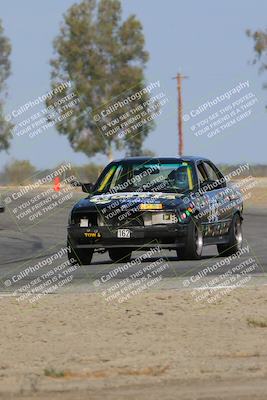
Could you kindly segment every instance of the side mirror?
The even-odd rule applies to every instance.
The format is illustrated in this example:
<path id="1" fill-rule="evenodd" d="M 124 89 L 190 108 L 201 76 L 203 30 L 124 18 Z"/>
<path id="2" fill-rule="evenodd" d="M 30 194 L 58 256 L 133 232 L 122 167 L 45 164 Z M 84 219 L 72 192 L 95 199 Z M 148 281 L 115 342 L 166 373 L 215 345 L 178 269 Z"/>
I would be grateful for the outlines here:
<path id="1" fill-rule="evenodd" d="M 93 183 L 81 183 L 82 191 L 86 193 L 91 193 L 93 189 L 94 185 Z"/>
<path id="2" fill-rule="evenodd" d="M 84 183 L 74 180 L 69 183 L 74 187 L 81 187 L 83 192 L 88 193 L 92 192 L 94 185 L 93 183 Z"/>
<path id="3" fill-rule="evenodd" d="M 76 187 L 81 187 L 82 186 L 81 182 L 80 182 L 76 180 L 72 180 L 70 183 L 71 186 Z"/>

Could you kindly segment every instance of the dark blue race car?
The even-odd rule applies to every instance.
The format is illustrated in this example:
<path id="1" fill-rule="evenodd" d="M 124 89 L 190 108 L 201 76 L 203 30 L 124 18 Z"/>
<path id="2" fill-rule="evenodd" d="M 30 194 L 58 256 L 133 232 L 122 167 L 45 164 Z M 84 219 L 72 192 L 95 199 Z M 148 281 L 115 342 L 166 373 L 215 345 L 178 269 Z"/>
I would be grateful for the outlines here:
<path id="1" fill-rule="evenodd" d="M 233 185 L 228 184 L 227 180 L 213 163 L 206 159 L 198 157 L 163 157 L 157 158 L 137 157 L 117 160 L 110 163 L 103 171 L 95 184 L 81 184 L 88 197 L 79 201 L 73 208 L 69 216 L 68 229 L 68 243 L 70 247 L 69 258 L 72 263 L 90 264 L 94 251 L 102 252 L 108 250 L 110 258 L 115 262 L 121 261 L 126 263 L 131 257 L 132 251 L 147 248 L 159 247 L 164 249 L 175 250 L 179 259 L 197 259 L 201 257 L 203 246 L 216 244 L 220 254 L 227 256 L 233 254 L 242 247 L 242 218 L 243 207 L 242 196 Z"/>

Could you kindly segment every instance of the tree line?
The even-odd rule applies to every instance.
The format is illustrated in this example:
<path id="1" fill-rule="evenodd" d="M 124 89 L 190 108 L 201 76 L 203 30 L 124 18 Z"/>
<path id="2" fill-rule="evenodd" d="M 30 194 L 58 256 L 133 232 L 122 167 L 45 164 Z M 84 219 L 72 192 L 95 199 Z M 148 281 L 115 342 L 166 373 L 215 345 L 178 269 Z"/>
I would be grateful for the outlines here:
<path id="1" fill-rule="evenodd" d="M 27 160 L 13 160 L 0 171 L 0 185 L 26 185 L 34 182 L 41 177 L 45 177 L 60 167 L 56 166 L 52 169 L 39 170 Z M 89 182 L 94 183 L 102 171 L 104 167 L 103 165 L 99 165 L 92 162 L 81 166 L 72 166 L 71 170 L 64 175 L 64 179 L 75 174 L 75 177 L 82 182 Z M 250 176 L 259 177 L 267 177 L 267 165 L 254 164 L 250 166 L 249 170 L 244 171 L 237 177 L 240 179 Z M 225 176 L 226 175 L 238 169 L 239 165 L 222 164 L 218 166 Z"/>

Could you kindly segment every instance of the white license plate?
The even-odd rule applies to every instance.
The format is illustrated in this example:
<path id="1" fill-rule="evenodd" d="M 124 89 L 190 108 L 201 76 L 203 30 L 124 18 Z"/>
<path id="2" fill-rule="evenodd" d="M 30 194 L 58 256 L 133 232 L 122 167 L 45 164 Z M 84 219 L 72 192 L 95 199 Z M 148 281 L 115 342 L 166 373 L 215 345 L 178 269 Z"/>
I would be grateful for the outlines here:
<path id="1" fill-rule="evenodd" d="M 120 238 L 130 238 L 131 236 L 131 231 L 128 229 L 118 229 L 117 233 L 117 237 Z"/>

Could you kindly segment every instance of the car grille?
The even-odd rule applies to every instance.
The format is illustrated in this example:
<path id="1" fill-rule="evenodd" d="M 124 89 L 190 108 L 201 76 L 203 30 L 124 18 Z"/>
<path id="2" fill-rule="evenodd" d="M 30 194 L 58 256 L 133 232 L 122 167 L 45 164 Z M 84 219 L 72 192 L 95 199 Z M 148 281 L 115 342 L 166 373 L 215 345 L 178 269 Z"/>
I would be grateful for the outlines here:
<path id="1" fill-rule="evenodd" d="M 106 218 L 105 216 L 101 215 L 98 216 L 98 226 L 110 226 L 114 227 L 127 226 L 129 227 L 134 226 L 144 226 L 144 221 L 142 215 L 139 213 L 132 214 L 131 216 L 125 218 L 125 214 L 121 213 L 121 214 L 117 215 L 112 218 Z"/>
<path id="2" fill-rule="evenodd" d="M 92 226 L 110 226 L 114 227 L 127 226 L 131 227 L 132 226 L 144 226 L 144 221 L 142 215 L 138 213 L 133 214 L 128 217 L 125 217 L 125 214 L 122 213 L 111 218 L 106 218 L 103 214 L 95 212 L 85 212 L 81 213 L 76 213 L 74 216 L 74 222 L 76 225 L 80 225 L 80 220 L 85 218 L 88 219 L 88 223 L 89 227 Z"/>

